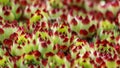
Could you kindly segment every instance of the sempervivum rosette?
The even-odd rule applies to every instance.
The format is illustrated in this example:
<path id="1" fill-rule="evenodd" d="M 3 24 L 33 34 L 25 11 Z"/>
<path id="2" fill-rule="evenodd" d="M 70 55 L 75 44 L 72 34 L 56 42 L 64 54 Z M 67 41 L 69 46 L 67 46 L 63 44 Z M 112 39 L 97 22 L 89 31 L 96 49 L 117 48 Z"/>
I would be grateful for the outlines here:
<path id="1" fill-rule="evenodd" d="M 33 51 L 27 54 L 26 54 L 22 57 L 23 59 L 23 64 L 29 67 L 29 65 L 35 65 L 37 66 L 41 63 L 37 60 L 41 60 L 40 59 L 36 57 L 40 57 L 40 52 L 36 50 L 37 51 Z"/>
<path id="2" fill-rule="evenodd" d="M 15 19 L 14 15 L 11 10 L 11 7 L 9 6 L 1 6 L 0 12 L 1 10 L 1 15 L 0 16 L 1 16 L 6 20 L 13 21 Z"/>
<path id="3" fill-rule="evenodd" d="M 80 58 L 82 55 L 83 57 L 86 52 L 90 52 L 90 49 L 92 52 L 92 49 L 88 43 L 87 42 L 87 41 L 79 39 L 78 37 L 77 39 L 73 40 L 73 43 L 70 47 L 70 51 L 72 59 L 73 58 Z"/>
<path id="4" fill-rule="evenodd" d="M 43 56 L 44 57 L 46 57 L 46 54 L 50 55 L 49 54 L 49 53 L 52 54 L 59 52 L 57 51 L 60 50 L 60 49 L 64 51 L 65 50 L 66 52 L 66 48 L 69 47 L 69 43 L 70 45 L 69 41 L 70 37 L 71 37 L 69 33 L 69 29 L 67 25 L 63 24 L 62 23 L 60 27 L 58 27 L 58 23 L 54 23 L 51 29 L 53 30 L 47 30 L 43 28 L 40 29 L 41 32 L 37 32 L 37 36 L 41 37 L 40 38 L 41 46 L 40 44 L 39 49 L 41 53 Z"/>
<path id="5" fill-rule="evenodd" d="M 14 19 L 18 20 L 21 16 L 22 12 L 22 9 L 18 3 L 16 3 L 13 1 L 14 2 L 10 2 L 6 5 L 1 6 L 0 12 L 1 10 L 1 16 L 6 20 L 13 21 Z M 13 6 L 15 7 L 12 7 Z"/>
<path id="6" fill-rule="evenodd" d="M 80 38 L 86 38 L 90 37 L 96 32 L 97 24 L 97 20 L 94 19 L 94 18 L 87 16 L 83 17 L 82 16 L 78 17 L 74 17 L 69 21 L 71 30 L 75 32 L 79 35 Z"/>
<path id="7" fill-rule="evenodd" d="M 89 67 L 92 68 L 93 66 L 93 64 L 92 66 L 90 61 L 92 61 L 90 60 L 94 58 L 92 54 L 93 54 L 94 50 L 93 51 L 92 46 L 91 46 L 87 43 L 88 42 L 79 38 L 78 38 L 73 41 L 74 43 L 70 46 L 70 50 L 71 58 L 72 60 L 73 58 L 74 62 L 72 65 L 73 68 L 76 67 L 87 67 L 85 68 Z"/>
<path id="8" fill-rule="evenodd" d="M 97 11 L 99 11 L 103 13 L 106 19 L 111 20 L 109 21 L 113 21 L 118 12 L 119 12 L 120 8 L 119 5 L 120 7 L 119 2 L 120 1 L 111 1 L 106 3 L 105 1 L 101 1 L 101 3 L 96 7 Z M 101 9 L 102 9 L 102 10 L 101 11 Z"/>
<path id="9" fill-rule="evenodd" d="M 95 50 L 94 55 L 96 59 L 95 60 L 98 65 L 99 66 L 111 68 L 115 68 L 119 65 L 117 63 L 116 65 L 116 60 L 118 60 L 119 59 L 117 53 L 118 55 L 116 47 L 118 46 L 116 45 L 115 45 L 112 43 L 106 40 L 102 40 L 101 42 L 101 40 L 97 40 L 95 44 Z"/>
<path id="10" fill-rule="evenodd" d="M 21 21 L 19 24 L 19 26 L 21 26 L 25 28 L 25 32 L 26 32 L 30 33 L 35 32 L 42 28 L 43 29 L 48 29 L 49 27 L 49 23 L 48 25 L 49 19 L 50 18 L 48 13 L 47 10 L 43 10 L 37 9 L 33 14 L 32 12 L 26 16 L 30 15 L 30 17 L 26 17 L 25 15 L 26 20 L 25 21 Z M 28 7 L 28 9 L 29 9 L 29 8 Z"/>
<path id="11" fill-rule="evenodd" d="M 111 11 L 115 16 L 116 14 L 120 9 L 120 2 L 118 1 L 114 1 L 110 3 L 110 6 L 108 6 L 108 10 Z"/>
<path id="12" fill-rule="evenodd" d="M 24 14 L 23 17 L 27 18 L 27 19 L 31 18 L 32 16 L 37 13 L 37 14 L 39 13 L 39 15 L 41 14 L 42 15 L 44 16 L 43 14 L 48 12 L 47 12 L 45 8 L 39 8 L 39 5 L 34 6 L 34 4 L 33 5 L 27 6 L 25 7 L 25 9 L 24 9 Z M 39 8 L 39 9 L 38 9 Z M 46 15 L 45 16 L 46 16 Z"/>
<path id="13" fill-rule="evenodd" d="M 24 33 L 23 31 L 19 31 L 18 35 L 17 33 L 16 36 L 17 34 L 17 38 L 14 42 L 13 47 L 12 45 L 11 55 L 18 56 L 28 53 L 32 51 L 38 50 L 40 42 L 38 41 L 39 39 L 40 38 L 35 38 L 39 36 L 33 33 L 32 34 L 28 33 Z M 16 34 L 12 34 L 14 35 Z M 34 47 L 34 48 L 33 49 L 33 47 Z M 19 52 L 21 53 L 18 53 Z"/>
<path id="14" fill-rule="evenodd" d="M 13 41 L 13 45 L 11 47 L 11 51 L 9 53 L 13 56 L 19 56 L 20 58 L 13 62 L 17 62 L 15 63 L 16 65 L 16 67 L 31 67 L 29 66 L 33 65 L 37 66 L 39 63 L 39 59 L 41 55 L 42 54 L 38 51 L 39 43 L 38 39 L 39 41 L 39 39 L 35 37 L 37 36 L 29 34 L 24 34 L 22 31 L 18 31 L 20 32 L 16 35 L 16 39 L 14 40 Z M 12 34 L 11 37 L 15 36 L 15 34 Z M 22 65 L 19 65 L 20 64 Z"/>
<path id="15" fill-rule="evenodd" d="M 100 8 L 105 10 L 101 10 L 97 8 L 98 10 L 104 13 L 107 11 L 111 11 L 114 15 L 115 14 L 119 11 L 119 1 L 113 1 L 109 2 L 101 1 L 99 5 L 97 6 Z"/>
<path id="16" fill-rule="evenodd" d="M 5 23 L 4 21 L 5 24 L 0 25 L 0 42 L 3 42 L 4 40 L 9 38 L 12 33 L 16 32 L 18 28 L 13 26 L 13 24 Z"/>
<path id="17" fill-rule="evenodd" d="M 105 21 L 101 21 L 99 24 L 98 33 L 97 31 L 98 35 L 98 38 L 99 36 L 100 40 L 105 40 L 105 39 L 109 41 L 110 42 L 111 42 L 115 43 L 115 39 L 119 34 L 119 32 L 117 32 L 118 28 L 115 24 L 107 20 L 103 20 Z M 109 26 L 108 27 L 108 25 L 109 25 Z"/>

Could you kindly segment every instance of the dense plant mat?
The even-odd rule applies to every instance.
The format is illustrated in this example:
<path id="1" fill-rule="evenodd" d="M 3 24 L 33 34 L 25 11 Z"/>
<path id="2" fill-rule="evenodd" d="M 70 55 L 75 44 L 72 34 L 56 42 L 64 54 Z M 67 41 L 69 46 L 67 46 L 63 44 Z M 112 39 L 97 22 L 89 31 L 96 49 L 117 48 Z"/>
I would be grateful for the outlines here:
<path id="1" fill-rule="evenodd" d="M 120 66 L 120 1 L 118 0 L 0 0 L 0 68 L 119 68 Z"/>

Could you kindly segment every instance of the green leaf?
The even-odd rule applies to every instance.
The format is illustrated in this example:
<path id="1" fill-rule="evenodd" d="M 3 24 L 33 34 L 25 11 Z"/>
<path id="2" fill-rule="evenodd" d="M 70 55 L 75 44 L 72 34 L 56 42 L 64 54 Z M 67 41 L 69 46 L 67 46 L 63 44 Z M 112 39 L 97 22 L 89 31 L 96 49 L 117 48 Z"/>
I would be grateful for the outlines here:
<path id="1" fill-rule="evenodd" d="M 34 15 L 30 20 L 31 23 L 35 23 L 41 19 L 41 16 L 40 16 L 36 14 L 34 14 Z"/>
<path id="2" fill-rule="evenodd" d="M 0 60 L 0 66 L 5 66 L 6 59 L 5 56 Z"/>
<path id="3" fill-rule="evenodd" d="M 19 36 L 17 42 L 20 44 L 28 42 L 27 41 L 27 40 L 24 35 L 20 35 L 22 36 Z"/>
<path id="4" fill-rule="evenodd" d="M 30 60 L 34 60 L 35 57 L 32 55 L 25 55 L 24 59 L 30 61 Z"/>
<path id="5" fill-rule="evenodd" d="M 23 48 L 24 53 L 28 53 L 32 51 L 33 49 L 32 45 L 28 45 L 26 44 Z"/>
<path id="6" fill-rule="evenodd" d="M 114 61 L 107 61 L 106 64 L 107 68 L 116 68 L 116 62 Z"/>
<path id="7" fill-rule="evenodd" d="M 103 25 L 101 27 L 105 30 L 110 30 L 115 28 L 115 24 L 110 23 L 108 20 L 106 20 L 100 23 Z"/>
<path id="8" fill-rule="evenodd" d="M 9 0 L 0 0 L 0 3 L 4 5 L 7 5 L 9 2 Z"/>
<path id="9" fill-rule="evenodd" d="M 9 38 L 9 36 L 13 33 L 17 31 L 17 29 L 15 28 L 9 27 L 11 28 L 4 28 L 4 34 L 0 35 L 0 42 L 3 42 L 3 40 Z"/>

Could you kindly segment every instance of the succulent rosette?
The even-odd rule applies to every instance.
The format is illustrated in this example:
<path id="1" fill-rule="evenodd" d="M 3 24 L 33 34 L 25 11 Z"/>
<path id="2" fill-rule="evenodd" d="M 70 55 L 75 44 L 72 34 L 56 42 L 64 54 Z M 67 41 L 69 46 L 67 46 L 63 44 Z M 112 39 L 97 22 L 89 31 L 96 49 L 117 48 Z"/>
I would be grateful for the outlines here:
<path id="1" fill-rule="evenodd" d="M 78 17 L 74 17 L 69 21 L 71 30 L 77 33 L 80 38 L 87 38 L 92 36 L 96 31 L 97 27 L 97 22 L 98 24 L 97 20 L 93 19 L 92 18 L 92 17 L 87 16 L 83 17 L 82 16 Z"/>
<path id="2" fill-rule="evenodd" d="M 115 16 L 116 14 L 119 10 L 119 1 L 113 1 L 109 2 L 101 1 L 98 6 L 98 8 L 97 7 L 98 11 L 100 11 L 104 13 L 107 11 L 109 11 L 113 13 Z M 102 10 L 98 9 L 99 8 L 103 9 L 105 10 Z"/>
<path id="3" fill-rule="evenodd" d="M 6 24 L 0 25 L 0 41 L 2 44 L 5 39 L 9 39 L 10 35 L 18 30 L 18 28 L 14 27 L 10 24 L 8 23 L 4 23 Z"/>
<path id="4" fill-rule="evenodd" d="M 87 68 L 87 67 L 91 68 L 95 67 L 94 66 L 91 61 L 95 59 L 93 58 L 95 58 L 93 54 L 94 50 L 94 46 L 90 44 L 88 44 L 88 42 L 79 38 L 77 38 L 72 42 L 74 43 L 70 46 L 70 50 L 71 60 L 72 58 L 74 62 L 73 62 L 72 66 L 73 68 L 76 67 L 86 67 Z"/>
<path id="5" fill-rule="evenodd" d="M 0 12 L 1 10 L 1 15 L 0 16 L 4 18 L 6 20 L 13 21 L 15 19 L 14 15 L 11 10 L 10 6 L 1 6 Z"/>
<path id="6" fill-rule="evenodd" d="M 118 11 L 119 11 L 120 7 L 119 8 L 120 4 L 119 1 L 113 1 L 115 2 L 111 2 L 110 6 L 108 6 L 108 10 L 111 11 L 115 16 Z"/>
<path id="7" fill-rule="evenodd" d="M 115 39 L 119 34 L 119 32 L 117 32 L 118 28 L 115 24 L 107 20 L 103 20 L 105 21 L 101 21 L 99 24 L 99 28 L 97 34 L 98 32 L 98 36 L 101 40 L 105 40 L 105 39 L 110 42 L 115 43 Z M 108 25 L 109 25 L 109 26 L 108 27 Z"/>
<path id="8" fill-rule="evenodd" d="M 119 64 L 116 63 L 119 58 L 118 58 L 118 55 L 117 54 L 118 54 L 116 49 L 117 45 L 115 45 L 114 43 L 112 43 L 106 40 L 100 40 L 99 39 L 95 42 L 94 47 L 95 48 L 95 51 L 93 53 L 94 54 L 95 62 L 96 62 L 95 66 L 98 66 L 98 67 L 108 67 L 108 68 L 113 68 L 113 67 L 115 68 L 119 66 Z M 97 64 L 97 65 L 96 65 Z"/>
<path id="9" fill-rule="evenodd" d="M 119 11 L 120 8 L 119 7 L 120 6 L 118 1 L 108 1 L 109 2 L 101 1 L 101 3 L 98 5 L 98 7 L 95 8 L 101 8 L 96 11 L 100 11 L 102 14 L 105 14 L 103 15 L 105 19 L 105 18 L 112 22 L 115 20 L 116 16 L 118 15 Z M 102 9 L 101 11 L 100 9 Z M 117 21 L 117 20 L 116 21 Z M 117 23 L 118 23 L 118 22 Z"/>
<path id="10" fill-rule="evenodd" d="M 10 3 L 9 1 L 7 5 L 1 5 L 1 10 L 0 8 L 1 14 L 1 16 L 6 20 L 13 21 L 14 19 L 18 20 L 21 16 L 22 12 L 22 7 L 21 9 L 20 4 L 15 3 L 14 0 L 12 3 L 10 0 Z M 15 7 L 12 7 L 13 6 Z"/>

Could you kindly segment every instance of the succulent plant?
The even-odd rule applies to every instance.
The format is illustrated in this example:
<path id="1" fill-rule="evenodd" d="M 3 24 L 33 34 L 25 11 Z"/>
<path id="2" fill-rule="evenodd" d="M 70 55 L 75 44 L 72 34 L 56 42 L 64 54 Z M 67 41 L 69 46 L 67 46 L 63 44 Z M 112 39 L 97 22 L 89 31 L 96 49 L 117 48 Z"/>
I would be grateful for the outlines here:
<path id="1" fill-rule="evenodd" d="M 96 34 L 97 22 L 96 20 L 92 20 L 92 18 L 87 16 L 86 16 L 82 18 L 81 16 L 81 19 L 75 18 L 77 17 L 70 19 L 72 20 L 68 23 L 70 23 L 70 27 L 72 31 L 76 32 L 79 36 L 80 38 L 84 38 L 91 37 L 95 32 Z"/>
<path id="2" fill-rule="evenodd" d="M 0 31 L 1 32 L 0 37 L 0 42 L 2 42 L 6 39 L 10 37 L 9 36 L 13 33 L 17 31 L 17 28 L 9 27 L 5 27 L 1 26 Z"/>

